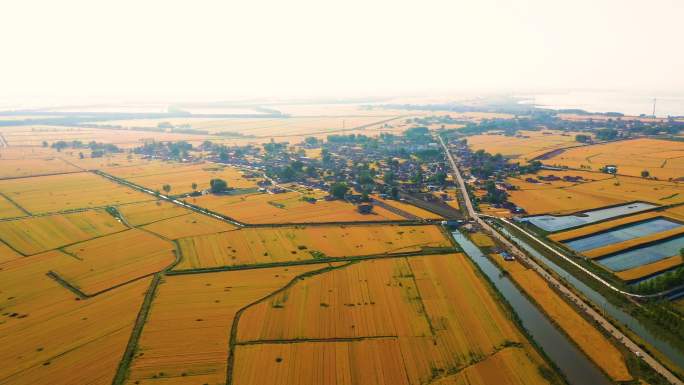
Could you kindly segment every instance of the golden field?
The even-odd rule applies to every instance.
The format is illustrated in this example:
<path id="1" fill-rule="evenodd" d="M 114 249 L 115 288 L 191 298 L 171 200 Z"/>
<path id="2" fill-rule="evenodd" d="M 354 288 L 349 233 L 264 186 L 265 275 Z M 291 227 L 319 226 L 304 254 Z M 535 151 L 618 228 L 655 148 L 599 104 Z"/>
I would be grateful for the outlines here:
<path id="1" fill-rule="evenodd" d="M 57 274 L 74 286 L 89 294 L 96 293 L 127 282 L 158 272 L 171 264 L 175 259 L 173 243 L 159 238 L 144 231 L 136 229 L 126 231 L 91 240 L 64 248 L 64 252 L 73 258 L 73 263 L 66 264 L 53 269 Z"/>
<path id="2" fill-rule="evenodd" d="M 568 187 L 528 189 L 509 191 L 509 201 L 525 209 L 528 214 L 533 215 L 547 213 L 561 215 L 623 203 L 635 201 L 642 201 L 660 205 L 670 205 L 684 202 L 684 191 L 678 183 L 653 180 L 633 177 L 618 176 L 611 178 L 576 184 Z"/>
<path id="3" fill-rule="evenodd" d="M 34 254 L 66 245 L 125 230 L 126 228 L 113 217 L 103 210 L 90 210 L 88 211 L 67 214 L 32 217 L 9 221 L 0 221 L 0 239 L 25 255 Z"/>
<path id="4" fill-rule="evenodd" d="M 510 159 L 514 162 L 519 162 L 524 163 L 553 150 L 579 145 L 575 140 L 575 133 L 548 130 L 534 131 L 525 131 L 521 130 L 514 136 L 506 136 L 502 134 L 494 134 L 490 133 L 470 136 L 466 139 L 469 146 L 473 151 L 482 150 L 488 153 L 495 154 L 500 154 Z"/>
<path id="5" fill-rule="evenodd" d="M 8 218 L 12 218 L 19 217 L 27 215 L 14 204 L 1 194 L 0 196 L 0 219 Z"/>
<path id="6" fill-rule="evenodd" d="M 401 201 L 389 199 L 383 199 L 377 196 L 373 196 L 373 199 L 405 212 L 421 219 L 441 219 L 443 218 L 439 215 L 424 209 L 418 207 L 411 204 L 405 203 Z M 378 209 L 377 205 L 374 210 Z"/>
<path id="7" fill-rule="evenodd" d="M 0 366 L 0 382 L 4 384 L 111 384 L 131 333 L 134 322 L 150 280 L 142 280 L 108 292 L 94 298 L 76 300 L 75 295 L 44 274 L 58 263 L 55 258 L 72 258 L 54 253 L 47 253 L 38 256 L 23 258 L 3 264 L 0 273 L 0 290 L 3 294 L 0 303 L 4 315 L 0 317 L 0 358 L 4 364 Z"/>
<path id="8" fill-rule="evenodd" d="M 538 273 L 525 267 L 517 261 L 504 261 L 500 255 L 492 255 L 492 259 L 498 264 L 500 268 L 508 272 L 511 277 L 522 290 L 527 293 L 548 317 L 565 332 L 578 347 L 612 379 L 616 381 L 626 381 L 632 379 L 621 352 L 593 325 L 579 314 L 575 309 L 556 293 Z"/>
<path id="9" fill-rule="evenodd" d="M 279 194 L 269 194 L 265 193 L 244 195 L 208 195 L 196 198 L 189 198 L 187 202 L 200 206 L 245 223 L 287 223 L 320 222 L 372 221 L 391 220 L 402 220 L 403 218 L 379 207 L 374 207 L 372 214 L 360 214 L 354 205 L 343 201 L 318 201 L 312 204 L 301 200 L 302 194 L 292 192 Z"/>
<path id="10" fill-rule="evenodd" d="M 576 238 L 582 237 L 609 230 L 619 226 L 622 226 L 660 217 L 667 218 L 662 211 L 651 211 L 650 212 L 640 213 L 612 220 L 591 224 L 577 228 L 559 232 L 548 235 L 548 238 L 554 241 L 559 242 L 567 241 Z"/>
<path id="11" fill-rule="evenodd" d="M 546 189 L 565 188 L 580 184 L 613 178 L 613 175 L 604 173 L 570 170 L 540 170 L 535 174 L 523 174 L 516 177 L 507 178 L 507 182 L 520 190 L 531 190 Z M 562 180 L 549 181 L 539 180 L 538 177 L 548 177 L 555 176 L 560 178 L 567 177 L 582 177 L 582 181 L 572 182 Z M 527 178 L 537 179 L 538 183 L 534 183 L 526 181 Z"/>
<path id="12" fill-rule="evenodd" d="M 0 242 L 0 266 L 5 263 L 16 259 L 22 258 L 23 256 L 11 248 L 6 244 L 2 242 Z"/>
<path id="13" fill-rule="evenodd" d="M 192 213 L 158 221 L 147 225 L 142 228 L 170 239 L 174 239 L 228 231 L 236 229 L 235 225 L 198 213 L 192 212 Z"/>
<path id="14" fill-rule="evenodd" d="M 662 210 L 647 212 L 589 225 L 566 231 L 550 234 L 548 238 L 559 243 L 613 229 L 623 226 L 657 218 L 669 219 L 675 221 L 684 221 L 684 212 L 682 206 Z M 608 245 L 582 252 L 585 257 L 595 259 L 647 243 L 667 238 L 684 233 L 684 229 L 676 228 L 650 235 Z M 678 256 L 674 256 L 662 260 L 623 271 L 613 273 L 619 278 L 626 281 L 636 280 L 674 267 L 682 264 L 682 258 Z"/>
<path id="15" fill-rule="evenodd" d="M 641 237 L 621 242 L 615 243 L 583 252 L 583 255 L 587 256 L 588 258 L 595 259 L 608 255 L 636 247 L 640 245 L 662 240 L 676 236 L 684 233 L 684 227 L 683 227 L 673 229 L 656 233 Z"/>
<path id="16" fill-rule="evenodd" d="M 359 225 L 361 226 L 308 226 L 268 228 L 246 228 L 238 230 L 179 239 L 179 243 L 183 257 L 176 269 L 190 269 L 225 266 L 271 263 L 314 259 L 318 257 L 346 257 L 377 254 L 387 254 L 417 251 L 431 247 L 452 247 L 450 243 L 438 226 Z"/>
<path id="17" fill-rule="evenodd" d="M 285 140 L 289 137 L 301 137 L 333 134 L 345 130 L 350 130 L 360 126 L 370 125 L 394 117 L 390 116 L 375 117 L 371 116 L 338 116 L 322 117 L 313 117 L 269 118 L 242 118 L 210 119 L 184 118 L 176 119 L 141 119 L 117 121 L 97 122 L 103 124 L 120 125 L 127 128 L 140 127 L 156 127 L 159 122 L 168 122 L 175 125 L 189 124 L 194 129 L 207 131 L 211 134 L 223 132 L 235 132 L 246 136 L 246 139 L 252 140 L 276 138 L 280 140 Z M 289 140 L 293 143 L 299 142 L 296 140 Z"/>
<path id="18" fill-rule="evenodd" d="M 240 365 L 235 368 L 236 384 L 264 384 L 277 377 L 282 383 L 311 384 L 336 384 L 340 385 L 367 384 L 407 385 L 419 383 L 407 376 L 400 343 L 392 339 L 373 339 L 348 342 L 331 341 L 326 343 L 306 342 L 292 344 L 266 344 L 238 346 L 237 351 L 237 359 Z M 549 383 L 540 376 L 533 357 L 521 349 L 509 348 L 501 350 L 487 358 L 453 374 L 437 375 L 429 384 L 487 385 L 542 384 Z M 256 370 L 249 366 L 250 362 L 263 362 Z"/>
<path id="19" fill-rule="evenodd" d="M 139 226 L 148 224 L 166 219 L 190 214 L 192 211 L 189 210 L 165 200 L 154 200 L 144 202 L 128 204 L 117 206 L 117 210 L 128 222 L 134 226 Z"/>
<path id="20" fill-rule="evenodd" d="M 138 350 L 130 368 L 127 384 L 183 384 L 192 383 L 225 384 L 230 329 L 236 312 L 241 308 L 283 287 L 300 274 L 324 268 L 328 265 L 307 265 L 215 273 L 166 276 L 160 285 L 138 344 Z"/>
<path id="21" fill-rule="evenodd" d="M 135 190 L 117 184 L 95 174 L 85 172 L 80 173 L 26 178 L 0 181 L 0 193 L 4 194 L 25 209 L 33 214 L 62 211 L 72 209 L 96 207 L 141 201 L 150 200 L 149 196 Z"/>
<path id="22" fill-rule="evenodd" d="M 547 366 L 509 318 L 465 257 L 460 254 L 363 261 L 300 280 L 293 285 L 247 308 L 239 320 L 233 379 L 235 384 L 262 384 L 272 374 L 303 384 L 317 384 L 323 379 L 339 380 L 343 383 L 393 383 L 421 384 L 455 377 L 468 367 L 499 359 L 498 365 L 516 368 L 515 375 L 504 378 L 511 370 L 495 374 L 476 371 L 480 375 L 497 378 L 503 383 L 524 384 L 549 383 L 539 375 L 539 368 Z M 304 343 L 312 338 L 316 344 Z M 256 356 L 268 358 L 255 360 Z"/>
<path id="23" fill-rule="evenodd" d="M 472 233 L 470 237 L 474 244 L 479 247 L 491 247 L 495 246 L 495 244 L 493 240 L 487 235 L 486 234 L 481 232 L 476 232 L 478 233 Z"/>
<path id="24" fill-rule="evenodd" d="M 684 142 L 642 138 L 626 140 L 569 149 L 542 162 L 551 165 L 560 165 L 575 168 L 588 167 L 592 170 L 596 171 L 607 165 L 616 165 L 619 175 L 640 176 L 642 171 L 647 170 L 651 176 L 656 177 L 661 180 L 675 179 L 684 177 Z"/>
<path id="25" fill-rule="evenodd" d="M 0 167 L 0 179 L 23 177 L 35 175 L 42 175 L 80 171 L 79 169 L 61 159 L 53 157 L 47 157 L 43 158 L 11 159 L 1 158 Z"/>
<path id="26" fill-rule="evenodd" d="M 225 180 L 229 187 L 241 189 L 246 188 L 257 188 L 256 179 L 247 179 L 242 177 L 243 173 L 235 168 L 209 163 L 197 163 L 193 164 L 164 162 L 160 161 L 149 161 L 151 162 L 130 166 L 108 168 L 104 170 L 117 177 L 124 179 L 141 186 L 164 193 L 162 189 L 163 185 L 167 184 L 171 186 L 170 195 L 193 192 L 192 183 L 196 183 L 198 191 L 208 189 L 210 180 L 217 178 Z"/>
<path id="27" fill-rule="evenodd" d="M 684 264 L 684 257 L 677 255 L 648 264 L 637 267 L 627 270 L 620 271 L 615 273 L 617 277 L 625 281 L 630 281 L 640 279 L 663 271 L 668 270 L 680 265 Z"/>
<path id="28" fill-rule="evenodd" d="M 58 141 L 65 141 L 69 142 L 77 140 L 86 143 L 93 141 L 105 143 L 111 143 L 124 148 L 140 146 L 146 141 L 179 141 L 184 140 L 190 142 L 194 141 L 198 144 L 211 136 L 163 132 L 139 131 L 124 129 L 120 130 L 101 128 L 69 127 L 61 126 L 32 125 L 34 126 L 7 126 L 2 128 L 2 133 L 10 146 L 41 147 L 44 140 L 51 144 Z"/>

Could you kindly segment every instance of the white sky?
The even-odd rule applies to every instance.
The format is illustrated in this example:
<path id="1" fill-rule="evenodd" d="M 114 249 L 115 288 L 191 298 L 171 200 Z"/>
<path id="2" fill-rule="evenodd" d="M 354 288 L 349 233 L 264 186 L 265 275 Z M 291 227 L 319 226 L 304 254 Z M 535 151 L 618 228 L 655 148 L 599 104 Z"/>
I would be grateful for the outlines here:
<path id="1" fill-rule="evenodd" d="M 473 90 L 520 91 L 559 88 L 595 88 L 684 91 L 684 29 L 684 0 L 555 0 L 349 1 L 247 1 L 45 0 L 4 0 L 0 1 L 0 100 L 16 97 L 128 97 L 209 98 L 241 96 L 357 96 L 420 91 L 456 93 Z"/>

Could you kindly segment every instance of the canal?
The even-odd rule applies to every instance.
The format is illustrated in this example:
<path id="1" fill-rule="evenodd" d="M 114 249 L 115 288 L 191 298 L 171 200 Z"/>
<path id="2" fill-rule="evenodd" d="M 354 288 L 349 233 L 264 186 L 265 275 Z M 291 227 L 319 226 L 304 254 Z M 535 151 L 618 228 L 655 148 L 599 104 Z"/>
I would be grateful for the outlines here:
<path id="1" fill-rule="evenodd" d="M 684 369 L 684 353 L 678 349 L 668 340 L 652 332 L 638 320 L 621 309 L 613 305 L 601 294 L 594 290 L 578 279 L 564 270 L 535 249 L 530 245 L 514 235 L 504 227 L 500 227 L 499 231 L 515 242 L 539 262 L 556 272 L 591 301 L 602 309 L 605 313 L 624 325 L 680 367 Z"/>
<path id="2" fill-rule="evenodd" d="M 501 274 L 501 270 L 481 252 L 479 248 L 458 231 L 452 233 L 454 238 L 468 256 L 490 280 L 515 311 L 523 326 L 533 338 L 536 344 L 542 348 L 546 354 L 562 372 L 571 385 L 607 385 L 612 383 L 595 364 L 588 359 L 567 337 L 554 326 L 551 322 L 518 288 L 507 276 Z"/>

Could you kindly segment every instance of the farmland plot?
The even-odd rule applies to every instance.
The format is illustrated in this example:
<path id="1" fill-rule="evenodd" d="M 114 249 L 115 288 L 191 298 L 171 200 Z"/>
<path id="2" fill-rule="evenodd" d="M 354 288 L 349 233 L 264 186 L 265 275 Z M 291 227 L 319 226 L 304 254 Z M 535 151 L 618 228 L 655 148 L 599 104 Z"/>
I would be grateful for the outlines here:
<path id="1" fill-rule="evenodd" d="M 81 171 L 79 169 L 65 162 L 61 159 L 53 157 L 46 157 L 44 158 L 12 159 L 3 159 L 0 163 L 0 175 L 3 179 L 8 178 L 23 177 L 35 175 L 41 175 Z"/>
<path id="2" fill-rule="evenodd" d="M 567 166 L 574 168 L 585 167 L 596 171 L 607 165 L 616 165 L 620 175 L 640 176 L 642 171 L 647 170 L 650 175 L 662 180 L 678 179 L 684 177 L 684 142 L 672 141 L 642 138 L 627 140 L 574 148 L 565 151 L 543 161 L 546 164 Z"/>
<path id="3" fill-rule="evenodd" d="M 175 217 L 189 214 L 191 211 L 180 206 L 165 200 L 157 200 L 155 201 L 151 201 L 122 205 L 118 206 L 117 209 L 125 218 L 128 222 L 134 226 L 146 225 L 147 224 Z"/>
<path id="4" fill-rule="evenodd" d="M 568 133 L 548 130 L 536 131 L 524 131 L 520 130 L 515 136 L 506 136 L 502 134 L 485 134 L 470 136 L 467 139 L 468 144 L 474 151 L 481 150 L 493 154 L 498 153 L 515 161 L 522 162 L 527 162 L 543 154 L 554 150 L 580 144 L 575 141 L 575 133 Z"/>
<path id="5" fill-rule="evenodd" d="M 129 375 L 129 384 L 174 384 L 193 383 L 224 384 L 226 380 L 226 371 L 229 334 L 234 316 L 239 309 L 283 287 L 300 274 L 324 268 L 328 265 L 308 265 L 214 273 L 167 276 L 160 285 L 138 345 L 138 353 L 132 363 Z"/>
<path id="6" fill-rule="evenodd" d="M 0 304 L 4 314 L 0 318 L 0 359 L 3 363 L 0 367 L 0 382 L 4 384 L 111 384 L 129 337 L 144 294 L 150 283 L 149 279 L 136 282 L 92 298 L 78 301 L 73 294 L 45 275 L 46 271 L 61 263 L 69 263 L 71 258 L 57 252 L 50 252 L 41 255 L 20 259 L 4 264 L 0 276 L 0 290 L 3 294 Z"/>
<path id="7" fill-rule="evenodd" d="M 0 221 L 0 238 L 15 249 L 26 255 L 34 254 L 66 245 L 125 230 L 125 226 L 103 210 L 93 210 L 68 214 L 31 217 L 9 221 Z"/>
<path id="8" fill-rule="evenodd" d="M 14 204 L 6 198 L 0 194 L 0 219 L 19 217 L 27 215 Z"/>
<path id="9" fill-rule="evenodd" d="M 0 181 L 0 192 L 33 214 L 64 211 L 71 209 L 87 208 L 150 200 L 149 196 L 137 191 L 112 182 L 94 174 L 85 172 L 81 173 L 35 177 Z"/>
<path id="10" fill-rule="evenodd" d="M 504 366 L 515 367 L 520 373 L 509 378 L 510 383 L 521 384 L 549 383 L 539 375 L 539 368 L 547 366 L 506 315 L 462 254 L 364 261 L 308 278 L 246 309 L 239 321 L 235 364 L 232 372 L 234 384 L 259 384 L 266 380 L 266 374 L 299 380 L 300 384 L 315 384 L 323 381 L 345 383 L 418 384 L 450 378 L 479 363 L 483 363 L 508 351 L 517 353 L 500 355 Z M 254 360 L 257 355 L 266 359 Z"/>
<path id="11" fill-rule="evenodd" d="M 246 223 L 294 223 L 317 222 L 404 220 L 404 218 L 379 207 L 375 207 L 372 214 L 360 214 L 354 205 L 341 201 L 318 201 L 314 203 L 309 203 L 302 200 L 302 195 L 294 192 L 279 194 L 258 194 L 227 196 L 219 195 L 209 195 L 187 200 L 188 202 L 208 209 Z"/>
<path id="12" fill-rule="evenodd" d="M 451 247 L 451 244 L 438 227 L 433 226 L 361 225 L 359 226 L 304 226 L 269 228 L 245 228 L 239 230 L 180 239 L 179 241 L 183 258 L 177 269 L 186 269 L 255 264 L 314 259 L 324 257 L 338 257 L 418 251 L 428 248 L 443 247 Z"/>
<path id="13" fill-rule="evenodd" d="M 256 188 L 256 178 L 243 178 L 243 172 L 231 167 L 209 163 L 192 164 L 152 161 L 145 164 L 108 169 L 104 170 L 113 175 L 152 190 L 162 191 L 162 187 L 166 184 L 171 186 L 170 194 L 179 194 L 193 192 L 192 184 L 197 183 L 197 190 L 208 189 L 210 180 L 216 178 L 225 179 L 229 187 L 241 189 L 250 188 Z"/>
<path id="14" fill-rule="evenodd" d="M 163 236 L 170 239 L 176 239 L 180 238 L 227 231 L 236 229 L 235 225 L 210 217 L 206 215 L 192 212 L 192 213 L 163 220 L 144 226 L 143 228 Z"/>
<path id="15" fill-rule="evenodd" d="M 172 263 L 175 259 L 175 252 L 173 243 L 161 239 L 144 231 L 135 229 L 125 231 L 66 247 L 63 251 L 72 256 L 75 262 L 68 265 L 55 268 L 54 271 L 71 284 L 90 294 L 98 292 L 124 283 L 159 271 Z"/>
<path id="16" fill-rule="evenodd" d="M 0 265 L 1 265 L 7 262 L 20 258 L 24 257 L 23 256 L 11 248 L 6 244 L 2 242 L 0 242 Z"/>

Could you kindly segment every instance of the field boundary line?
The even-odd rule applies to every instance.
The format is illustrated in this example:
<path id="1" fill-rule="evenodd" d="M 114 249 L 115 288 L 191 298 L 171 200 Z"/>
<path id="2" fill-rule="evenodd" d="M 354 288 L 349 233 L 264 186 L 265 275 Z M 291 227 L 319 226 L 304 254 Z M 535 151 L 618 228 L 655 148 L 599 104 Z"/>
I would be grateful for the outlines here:
<path id="1" fill-rule="evenodd" d="M 374 254 L 359 256 L 337 257 L 315 258 L 307 260 L 277 262 L 256 264 L 242 265 L 224 266 L 195 269 L 184 269 L 167 271 L 165 275 L 176 275 L 199 274 L 228 271 L 260 269 L 265 268 L 295 266 L 336 262 L 352 262 L 377 259 L 406 258 L 411 257 L 435 255 L 461 253 L 462 249 L 454 247 L 432 249 L 409 252 L 390 254 Z"/>
<path id="2" fill-rule="evenodd" d="M 49 176 L 53 176 L 73 174 L 82 173 L 86 172 L 85 170 L 81 169 L 75 171 L 58 172 L 54 173 L 36 174 L 22 176 L 8 177 L 4 177 L 0 178 L 0 180 L 14 180 L 21 179 L 36 178 Z M 58 159 L 63 160 L 60 158 L 55 158 Z"/>
<path id="3" fill-rule="evenodd" d="M 235 342 L 235 346 L 261 345 L 264 344 L 286 344 L 309 343 L 343 342 L 349 342 L 378 339 L 397 339 L 400 337 L 396 335 L 379 335 L 375 336 L 344 337 L 320 338 L 308 338 L 286 339 L 260 340 L 251 340 L 239 342 Z"/>
<path id="4" fill-rule="evenodd" d="M 309 271 L 298 275 L 281 287 L 259 299 L 243 306 L 236 312 L 232 322 L 229 337 L 228 355 L 226 371 L 226 385 L 233 385 L 233 371 L 235 356 L 235 349 L 237 340 L 238 326 L 242 314 L 249 308 L 266 300 L 271 297 L 284 291 L 295 285 L 298 282 L 303 279 L 321 274 L 334 270 L 344 268 L 356 263 L 355 261 L 350 262 L 334 266 L 330 264 L 327 266 L 320 269 Z"/>
<path id="5" fill-rule="evenodd" d="M 136 319 L 129 339 L 125 350 L 114 377 L 112 381 L 112 385 L 119 385 L 123 384 L 127 377 L 130 366 L 134 357 L 135 352 L 137 348 L 139 339 L 141 335 L 148 316 L 150 309 L 161 279 L 161 273 L 156 273 L 146 293 Z"/>
<path id="6" fill-rule="evenodd" d="M 5 218 L 0 218 L 0 222 L 8 221 L 12 221 L 25 219 L 33 217 L 39 217 L 61 215 L 71 214 L 80 212 L 101 210 L 115 206 L 109 205 L 104 206 L 95 206 L 91 207 L 79 208 L 70 209 L 62 211 L 55 211 L 31 214 L 25 216 Z M 128 205 L 138 204 L 152 202 L 155 200 L 142 200 L 144 201 L 139 201 L 117 204 L 116 207 Z"/>
<path id="7" fill-rule="evenodd" d="M 71 284 L 60 276 L 59 274 L 51 270 L 46 273 L 46 275 L 55 281 L 59 284 L 78 296 L 81 299 L 86 299 L 90 297 L 89 295 L 85 293 L 75 286 Z"/>
<path id="8" fill-rule="evenodd" d="M 0 196 L 1 196 L 13 205 L 18 209 L 29 216 L 33 216 L 33 214 L 21 206 L 16 202 L 12 199 L 8 197 L 5 193 L 0 192 Z"/>

